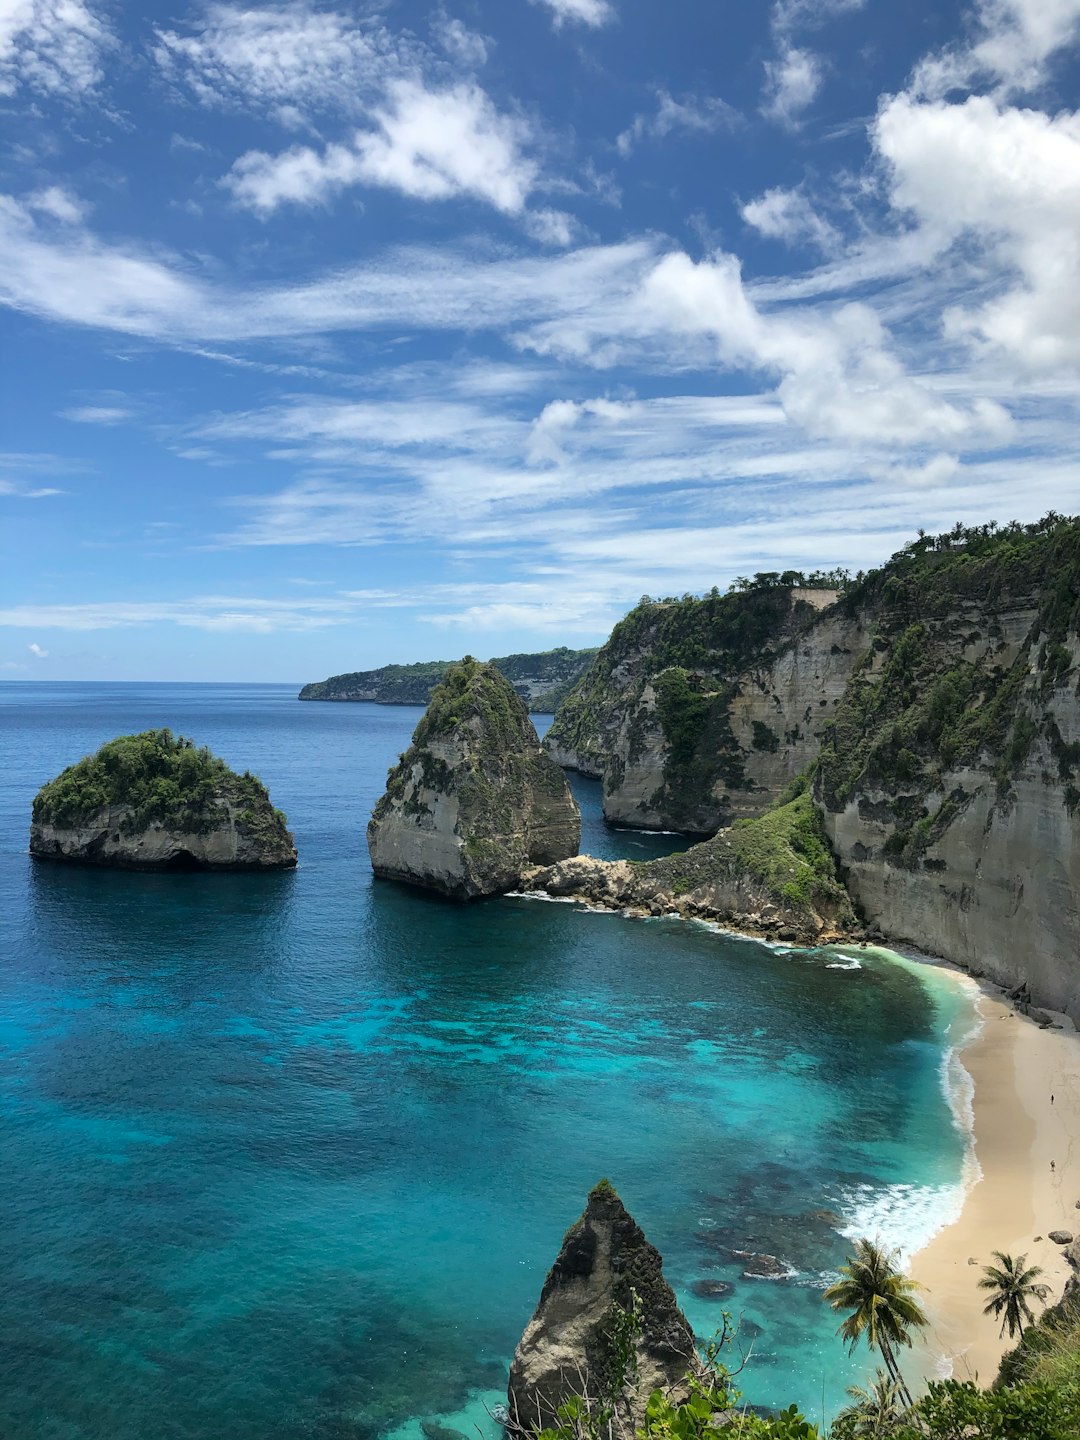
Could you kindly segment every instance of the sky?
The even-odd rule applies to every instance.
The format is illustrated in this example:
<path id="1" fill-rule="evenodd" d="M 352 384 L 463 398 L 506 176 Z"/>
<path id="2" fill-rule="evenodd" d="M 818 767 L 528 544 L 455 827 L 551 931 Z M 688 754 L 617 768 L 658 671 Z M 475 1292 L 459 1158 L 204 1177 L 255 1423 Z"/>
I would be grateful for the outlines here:
<path id="1" fill-rule="evenodd" d="M 761 569 L 876 565 L 923 528 L 1080 511 L 1080 0 L 429 0 L 343 4 L 123 4 L 118 0 L 0 0 L 0 679 L 305 681 L 382 663 L 599 643 L 638 596 L 694 593 Z"/>

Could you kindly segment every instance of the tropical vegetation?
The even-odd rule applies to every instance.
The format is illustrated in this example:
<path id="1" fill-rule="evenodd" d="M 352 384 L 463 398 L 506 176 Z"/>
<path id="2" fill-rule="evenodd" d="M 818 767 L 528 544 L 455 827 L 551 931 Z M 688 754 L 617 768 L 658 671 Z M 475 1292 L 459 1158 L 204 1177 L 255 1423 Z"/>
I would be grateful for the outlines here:
<path id="1" fill-rule="evenodd" d="M 1045 1303 L 1050 1288 L 1037 1279 L 1043 1273 L 1039 1266 L 1026 1266 L 1026 1255 L 1015 1257 L 996 1250 L 994 1254 L 998 1264 L 983 1267 L 983 1276 L 978 1283 L 981 1289 L 990 1292 L 990 1298 L 982 1313 L 1001 1319 L 1001 1336 L 1007 1329 L 1010 1337 L 1023 1336 L 1025 1322 L 1032 1324 L 1035 1318 L 1028 1301 L 1034 1299 Z"/>

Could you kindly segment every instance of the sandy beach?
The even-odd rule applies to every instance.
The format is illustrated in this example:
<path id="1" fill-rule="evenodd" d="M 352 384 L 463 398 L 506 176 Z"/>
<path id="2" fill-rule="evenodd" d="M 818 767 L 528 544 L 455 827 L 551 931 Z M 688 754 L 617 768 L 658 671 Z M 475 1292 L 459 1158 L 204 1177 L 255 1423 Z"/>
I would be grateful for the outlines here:
<path id="1" fill-rule="evenodd" d="M 962 1052 L 962 1063 L 974 1082 L 974 1145 L 980 1176 L 969 1191 L 961 1216 L 913 1257 L 910 1274 L 925 1288 L 924 1302 L 931 1319 L 924 1346 L 911 1357 L 910 1370 L 992 1382 L 1002 1355 L 1014 1342 L 999 1339 L 995 1321 L 981 1313 L 987 1296 L 977 1288 L 982 1265 L 991 1262 L 993 1250 L 1028 1257 L 1028 1263 L 1040 1265 L 1056 1300 L 1070 1272 L 1062 1248 L 1046 1238 L 1052 1229 L 1080 1233 L 1080 1036 L 1063 1017 L 1056 1017 L 1065 1028 L 1043 1029 L 1015 1012 L 995 988 L 984 986 L 977 1002 L 983 1026 Z"/>

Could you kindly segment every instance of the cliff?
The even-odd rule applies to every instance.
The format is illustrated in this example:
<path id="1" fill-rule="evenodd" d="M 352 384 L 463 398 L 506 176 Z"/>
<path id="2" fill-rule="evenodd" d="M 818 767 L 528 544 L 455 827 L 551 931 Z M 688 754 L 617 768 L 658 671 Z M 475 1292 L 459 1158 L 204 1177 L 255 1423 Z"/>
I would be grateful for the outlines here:
<path id="1" fill-rule="evenodd" d="M 947 537 L 919 542 L 853 592 L 846 602 L 876 619 L 871 643 L 859 657 L 821 752 L 814 793 L 852 896 L 869 924 L 1011 987 L 1026 981 L 1038 1003 L 1080 1017 L 1080 564 L 1080 522 L 1058 523 L 1040 532 L 969 537 L 946 549 Z"/>
<path id="2" fill-rule="evenodd" d="M 577 853 L 581 819 L 562 772 L 541 748 L 523 702 L 498 670 L 468 658 L 448 671 L 416 729 L 410 747 L 389 774 L 386 792 L 375 807 L 366 835 L 375 874 L 428 887 L 462 900 L 514 889 L 530 866 L 550 864 Z"/>
<path id="3" fill-rule="evenodd" d="M 847 656 L 860 639 L 848 622 L 838 625 L 823 649 L 800 642 L 838 594 L 833 586 L 771 583 L 725 594 L 663 602 L 643 601 L 621 621 L 560 709 L 545 740 L 549 753 L 563 765 L 603 779 L 605 818 L 616 824 L 710 834 L 738 817 L 759 813 L 812 760 L 826 713 L 818 702 L 824 694 L 838 700 L 847 676 Z"/>
<path id="4" fill-rule="evenodd" d="M 165 729 L 116 738 L 42 787 L 33 804 L 30 853 L 40 859 L 136 869 L 261 870 L 296 866 L 297 855 L 285 816 L 273 807 L 264 785 L 251 773 L 237 774 L 206 749 Z"/>
<path id="5" fill-rule="evenodd" d="M 847 938 L 860 927 L 822 831 L 820 815 L 806 790 L 757 819 L 743 820 L 684 852 L 647 862 L 603 861 L 581 856 L 527 875 L 524 887 L 558 895 L 575 895 L 594 903 L 654 915 L 669 913 L 711 919 L 743 930 L 788 941 L 812 944 Z"/>
<path id="6" fill-rule="evenodd" d="M 687 1375 L 700 1370 L 693 1333 L 663 1275 L 661 1255 L 648 1241 L 608 1181 L 601 1181 L 590 1193 L 584 1213 L 568 1232 L 544 1285 L 538 1305 L 514 1353 L 508 1389 L 508 1406 L 514 1429 L 527 1432 L 553 1423 L 557 1407 L 572 1396 L 584 1394 L 595 1405 L 611 1397 L 630 1426 L 642 1425 L 649 1393 L 658 1388 L 682 1400 L 689 1394 Z M 619 1357 L 620 1328 L 637 1307 L 640 1330 L 634 1339 L 637 1379 L 627 1375 Z"/>
<path id="7" fill-rule="evenodd" d="M 814 770 L 813 798 L 851 898 L 868 927 L 893 940 L 912 943 L 1011 987 L 1027 982 L 1036 1003 L 1080 1015 L 1080 522 L 1051 514 L 1037 524 L 977 527 L 914 540 L 884 566 L 835 593 L 786 590 L 767 577 L 747 593 L 640 607 L 622 622 L 558 714 L 548 738 L 555 758 L 604 777 L 605 815 L 620 822 L 705 832 L 773 807 L 794 775 Z M 730 910 L 742 916 L 745 885 Z M 668 889 L 645 899 L 663 904 Z"/>
<path id="8" fill-rule="evenodd" d="M 298 694 L 301 701 L 367 701 L 381 704 L 427 705 L 436 686 L 442 682 L 452 662 L 437 661 L 398 665 L 394 664 L 368 671 L 346 673 L 305 685 Z M 508 680 L 533 713 L 552 713 L 583 673 L 595 653 L 593 649 L 575 650 L 560 647 L 550 651 L 532 654 L 523 653 L 492 659 L 489 663 Z"/>

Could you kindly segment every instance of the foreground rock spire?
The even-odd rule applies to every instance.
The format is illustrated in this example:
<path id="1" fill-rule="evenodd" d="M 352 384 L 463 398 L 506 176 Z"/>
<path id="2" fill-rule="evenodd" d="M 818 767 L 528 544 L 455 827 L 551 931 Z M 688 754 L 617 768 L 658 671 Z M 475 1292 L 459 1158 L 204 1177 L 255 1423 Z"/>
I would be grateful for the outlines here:
<path id="1" fill-rule="evenodd" d="M 551 1424 L 557 1407 L 572 1395 L 584 1393 L 594 1398 L 609 1387 L 614 1358 L 612 1332 L 617 1310 L 630 1311 L 637 1300 L 641 1328 L 636 1343 L 637 1381 L 624 1389 L 620 1402 L 624 1418 L 632 1427 L 642 1424 L 649 1394 L 659 1387 L 680 1402 L 688 1396 L 687 1374 L 700 1366 L 693 1333 L 662 1273 L 662 1260 L 607 1180 L 601 1180 L 589 1195 L 585 1211 L 568 1232 L 543 1287 L 538 1306 L 517 1347 L 509 1374 L 508 1403 L 513 1427 L 525 1431 Z"/>
<path id="2" fill-rule="evenodd" d="M 366 836 L 375 874 L 431 888 L 460 900 L 517 889 L 527 868 L 548 865 L 578 853 L 580 816 L 561 769 L 542 749 L 523 702 L 499 671 L 468 657 L 451 668 L 435 692 L 406 752 L 388 775 L 386 792 L 375 807 Z"/>

